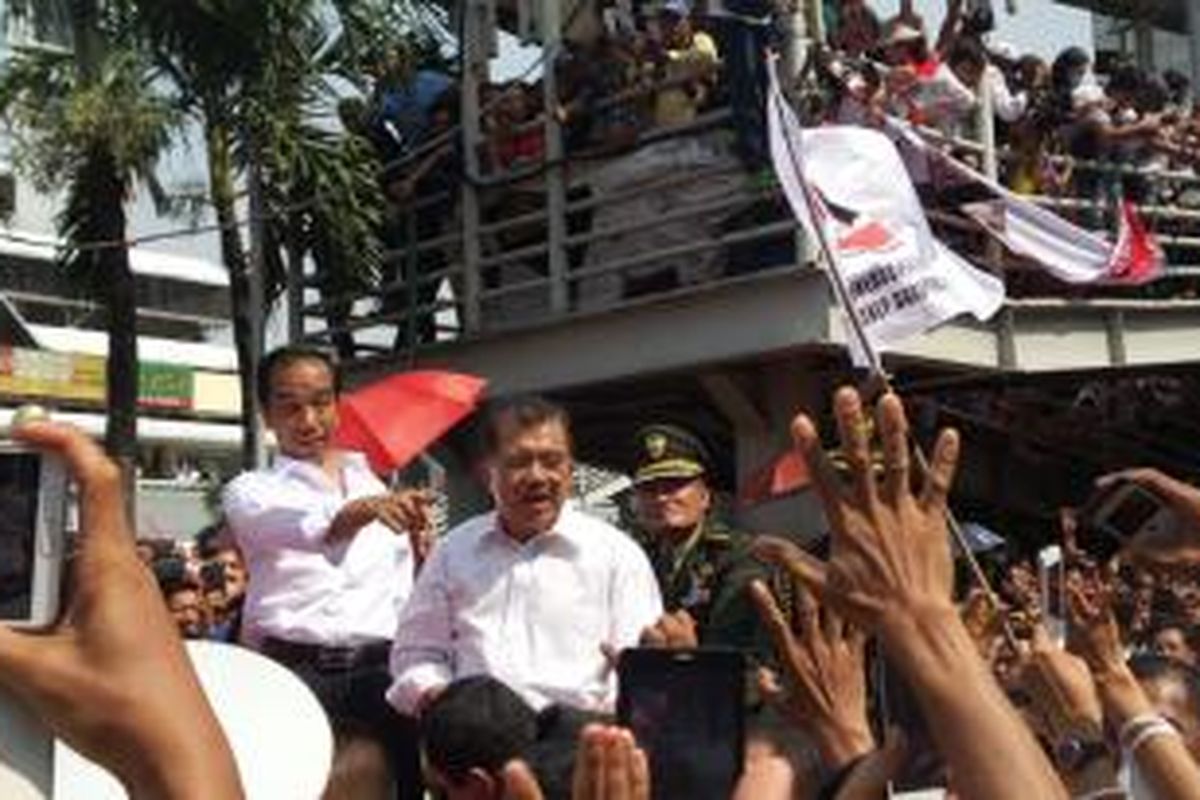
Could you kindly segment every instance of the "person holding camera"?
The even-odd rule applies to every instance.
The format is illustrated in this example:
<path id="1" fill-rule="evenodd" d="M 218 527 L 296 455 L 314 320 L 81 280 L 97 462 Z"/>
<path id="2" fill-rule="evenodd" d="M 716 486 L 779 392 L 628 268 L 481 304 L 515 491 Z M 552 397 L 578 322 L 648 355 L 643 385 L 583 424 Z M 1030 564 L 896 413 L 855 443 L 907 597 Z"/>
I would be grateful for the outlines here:
<path id="1" fill-rule="evenodd" d="M 400 610 L 410 593 L 416 568 L 430 542 L 431 525 L 427 495 L 415 490 L 392 492 L 371 472 L 364 455 L 334 448 L 338 387 L 335 363 L 322 350 L 286 346 L 267 355 L 259 367 L 258 390 L 267 425 L 276 435 L 280 451 L 272 467 L 239 475 L 225 490 L 223 511 L 248 568 L 249 580 L 243 608 L 243 639 L 292 670 L 314 691 L 340 734 L 367 733 L 385 747 L 404 797 L 421 797 L 420 770 L 413 727 L 382 700 L 390 680 L 387 661 Z"/>
<path id="2" fill-rule="evenodd" d="M 28 632 L 0 625 L 0 685 L 23 700 L 54 735 L 116 776 L 133 800 L 167 799 L 242 800 L 244 792 L 230 745 L 206 697 L 152 573 L 140 562 L 128 521 L 120 471 L 84 433 L 65 425 L 37 420 L 14 428 L 13 438 L 41 452 L 63 458 L 79 488 L 79 547 L 71 562 L 71 594 L 65 615 L 48 631 Z"/>

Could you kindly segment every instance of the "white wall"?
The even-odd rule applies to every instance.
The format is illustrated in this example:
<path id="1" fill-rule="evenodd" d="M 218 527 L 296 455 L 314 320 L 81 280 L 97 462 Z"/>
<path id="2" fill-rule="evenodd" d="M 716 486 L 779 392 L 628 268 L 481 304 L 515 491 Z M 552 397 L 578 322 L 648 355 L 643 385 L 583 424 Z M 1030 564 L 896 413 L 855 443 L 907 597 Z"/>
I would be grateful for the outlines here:
<path id="1" fill-rule="evenodd" d="M 1061 50 L 1071 46 L 1079 46 L 1091 52 L 1093 45 L 1093 29 L 1091 12 L 1062 5 L 1051 0 L 1016 0 L 1017 13 L 1011 16 L 1004 11 L 1005 0 L 992 0 L 996 14 L 997 29 L 992 35 L 993 41 L 1010 43 L 1022 53 L 1033 53 L 1051 61 Z M 946 0 L 915 0 L 914 6 L 924 17 L 931 37 L 935 36 L 943 18 Z M 869 0 L 870 5 L 885 19 L 895 14 L 899 6 L 898 0 Z"/>

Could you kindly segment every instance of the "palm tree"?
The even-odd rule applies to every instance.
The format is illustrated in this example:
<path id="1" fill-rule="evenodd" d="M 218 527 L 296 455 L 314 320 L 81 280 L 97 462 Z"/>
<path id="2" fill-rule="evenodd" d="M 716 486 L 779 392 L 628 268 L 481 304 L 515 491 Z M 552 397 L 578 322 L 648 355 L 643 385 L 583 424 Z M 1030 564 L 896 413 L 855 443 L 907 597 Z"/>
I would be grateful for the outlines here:
<path id="1" fill-rule="evenodd" d="M 372 151 L 352 133 L 333 122 L 344 88 L 363 82 L 367 60 L 405 28 L 397 21 L 409 15 L 409 0 L 261 0 L 255 3 L 220 0 L 136 0 L 140 28 L 204 127 L 209 161 L 210 194 L 221 229 L 222 256 L 230 275 L 231 303 L 241 379 L 243 411 L 243 462 L 252 466 L 259 448 L 253 374 L 263 344 L 259 322 L 265 309 L 255 307 L 251 269 L 262 269 L 266 304 L 283 290 L 289 261 L 314 263 L 318 285 L 337 290 L 376 281 L 383 250 L 379 236 L 384 204 L 377 177 L 380 166 Z M 240 186 L 249 189 L 261 219 L 262 264 L 254 264 L 237 217 Z"/>
<path id="2" fill-rule="evenodd" d="M 131 478 L 137 450 L 138 369 L 136 295 L 127 246 L 125 205 L 136 182 L 144 181 L 158 194 L 154 173 L 155 163 L 170 141 L 180 117 L 170 99 L 154 89 L 158 83 L 150 61 L 126 33 L 128 18 L 120 3 L 101 4 L 99 0 L 73 0 L 70 17 L 74 52 L 39 49 L 17 50 L 0 80 L 0 110 L 8 119 L 14 132 L 16 162 L 41 192 L 65 192 L 65 204 L 56 221 L 64 245 L 59 258 L 105 310 L 108 338 L 106 447 Z M 19 4 L 12 11 L 18 14 L 33 11 Z"/>

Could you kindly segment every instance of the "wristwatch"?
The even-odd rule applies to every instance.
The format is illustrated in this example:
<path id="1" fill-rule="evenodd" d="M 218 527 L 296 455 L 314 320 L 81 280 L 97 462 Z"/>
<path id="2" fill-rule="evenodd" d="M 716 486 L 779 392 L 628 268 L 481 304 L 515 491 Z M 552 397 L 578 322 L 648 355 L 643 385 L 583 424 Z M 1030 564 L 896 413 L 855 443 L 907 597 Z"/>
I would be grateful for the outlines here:
<path id="1" fill-rule="evenodd" d="M 1055 762 L 1062 771 L 1069 773 L 1078 773 L 1099 759 L 1110 757 L 1109 749 L 1103 740 L 1073 736 L 1069 736 L 1057 742 L 1054 748 Z"/>

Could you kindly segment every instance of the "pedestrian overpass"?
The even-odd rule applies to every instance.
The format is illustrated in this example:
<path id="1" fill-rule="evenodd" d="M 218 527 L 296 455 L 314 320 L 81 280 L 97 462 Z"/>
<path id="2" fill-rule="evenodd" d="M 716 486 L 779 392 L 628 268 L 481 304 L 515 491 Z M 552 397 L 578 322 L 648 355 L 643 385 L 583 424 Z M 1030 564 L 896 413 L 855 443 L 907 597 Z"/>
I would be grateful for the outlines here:
<path id="1" fill-rule="evenodd" d="M 541 164 L 511 173 L 490 173 L 478 157 L 484 140 L 480 95 L 489 47 L 487 5 L 467 4 L 462 109 L 463 179 L 455 189 L 413 197 L 401 213 L 405 243 L 388 254 L 389 272 L 369 290 L 321 294 L 310 283 L 302 309 L 305 340 L 339 349 L 352 386 L 415 367 L 459 370 L 487 377 L 493 395 L 541 391 L 566 401 L 573 413 L 582 458 L 617 470 L 626 466 L 631 433 L 644 421 L 663 418 L 691 425 L 717 448 L 725 486 L 740 487 L 786 446 L 787 424 L 798 408 L 823 409 L 832 388 L 853 377 L 844 353 L 847 332 L 823 271 L 776 188 L 746 175 L 731 154 L 727 112 L 715 110 L 682 128 L 647 131 L 631 151 L 582 157 L 564 150 L 564 129 L 553 112 L 536 121 L 546 140 Z M 1124 385 L 1150 374 L 1194 380 L 1200 353 L 1200 212 L 1146 207 L 1142 214 L 1156 223 L 1172 262 L 1168 279 L 1146 290 L 1086 291 L 1038 280 L 1030 266 L 999 251 L 966 219 L 933 215 L 934 228 L 974 261 L 1006 278 L 1011 299 L 990 322 L 954 321 L 906 343 L 885 359 L 898 387 L 935 406 L 924 421 L 978 425 L 983 441 L 996 431 L 996 415 L 945 406 L 961 387 L 973 398 L 999 386 L 1022 407 L 1006 424 L 1008 437 L 1045 426 L 1041 439 L 1021 445 L 1085 467 L 1085 476 L 1120 462 L 1195 468 L 1187 455 L 1173 451 L 1173 436 L 1141 437 L 1135 426 L 1085 426 L 1104 442 L 1080 449 L 1057 435 L 1078 422 L 1075 400 L 1083 386 Z M 991 447 L 967 454 L 992 483 L 964 489 L 970 496 L 997 496 L 997 486 L 1022 483 L 1038 498 L 1052 482 L 1038 469 L 1005 475 L 1020 459 L 1007 449 Z M 745 522 L 769 529 L 796 518 L 787 502 L 740 509 Z M 1042 401 L 1026 395 L 1035 378 L 1059 404 L 1041 413 Z M 553 69 L 544 84 L 547 109 L 556 107 Z M 1067 213 L 1081 204 L 1068 198 L 1041 198 Z M 1192 174 L 1163 174 L 1161 179 L 1200 187 Z M 1076 169 L 1117 169 L 1109 165 L 1079 164 Z M 453 445 L 446 458 L 466 457 Z"/>

